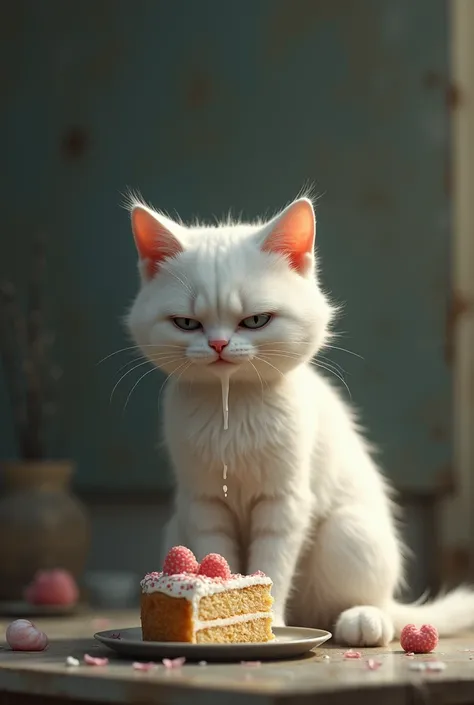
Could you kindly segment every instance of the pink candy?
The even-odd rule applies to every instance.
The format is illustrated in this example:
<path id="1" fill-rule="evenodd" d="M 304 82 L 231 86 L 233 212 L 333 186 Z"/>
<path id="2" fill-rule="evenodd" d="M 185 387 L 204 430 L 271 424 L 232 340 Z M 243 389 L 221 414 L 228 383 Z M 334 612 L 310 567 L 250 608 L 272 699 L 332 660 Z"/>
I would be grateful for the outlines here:
<path id="1" fill-rule="evenodd" d="M 23 619 L 19 619 L 11 623 L 8 627 L 6 633 L 6 640 L 13 651 L 43 651 L 49 643 L 48 638 L 45 633 L 37 629 L 30 621 Z"/>

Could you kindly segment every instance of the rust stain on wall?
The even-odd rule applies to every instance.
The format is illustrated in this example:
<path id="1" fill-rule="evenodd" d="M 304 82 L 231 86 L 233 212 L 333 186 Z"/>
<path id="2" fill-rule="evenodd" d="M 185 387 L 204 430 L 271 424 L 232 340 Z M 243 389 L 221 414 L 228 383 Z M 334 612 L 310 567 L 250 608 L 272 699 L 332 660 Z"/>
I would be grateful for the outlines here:
<path id="1" fill-rule="evenodd" d="M 86 129 L 78 126 L 75 126 L 68 129 L 63 136 L 61 142 L 61 151 L 64 157 L 68 160 L 76 160 L 83 156 L 90 144 L 90 138 Z"/>
<path id="2" fill-rule="evenodd" d="M 272 4 L 272 12 L 268 19 L 268 39 L 267 54 L 272 59 L 280 58 L 299 38 L 310 32 L 316 21 L 325 22 L 332 17 L 337 17 L 339 13 L 339 8 L 334 7 L 332 3 L 320 2 L 313 0 L 294 0 L 290 3 L 286 0 L 280 0 Z"/>
<path id="3" fill-rule="evenodd" d="M 188 108 L 193 109 L 197 109 L 201 108 L 210 102 L 213 92 L 211 79 L 208 76 L 201 72 L 197 72 L 192 75 L 186 88 L 186 103 Z"/>
<path id="4" fill-rule="evenodd" d="M 467 296 L 458 290 L 454 290 L 451 298 L 450 305 L 448 309 L 446 325 L 445 354 L 445 360 L 450 366 L 453 362 L 455 353 L 455 335 L 458 323 L 461 317 L 467 314 L 471 309 L 471 302 Z"/>
<path id="5" fill-rule="evenodd" d="M 462 90 L 458 84 L 452 82 L 444 75 L 432 70 L 425 72 L 422 78 L 422 86 L 428 90 L 442 89 L 444 92 L 444 97 L 446 105 L 450 110 L 455 110 L 462 104 L 463 100 Z"/>
<path id="6" fill-rule="evenodd" d="M 463 96 L 462 91 L 459 85 L 453 83 L 449 83 L 446 88 L 445 97 L 447 107 L 451 110 L 455 110 L 461 106 L 463 102 Z"/>

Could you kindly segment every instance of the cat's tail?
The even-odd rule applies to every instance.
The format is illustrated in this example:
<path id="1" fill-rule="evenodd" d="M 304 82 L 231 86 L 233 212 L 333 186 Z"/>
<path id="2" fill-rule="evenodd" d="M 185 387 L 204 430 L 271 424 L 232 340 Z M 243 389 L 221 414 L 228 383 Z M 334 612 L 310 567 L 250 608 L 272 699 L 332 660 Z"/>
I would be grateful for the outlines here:
<path id="1" fill-rule="evenodd" d="M 398 637 L 406 624 L 415 624 L 418 628 L 423 624 L 430 624 L 436 627 L 440 636 L 451 636 L 468 629 L 474 627 L 474 591 L 466 587 L 460 587 L 431 601 L 423 603 L 404 604 L 393 602 L 388 611 L 393 620 L 396 634 Z"/>

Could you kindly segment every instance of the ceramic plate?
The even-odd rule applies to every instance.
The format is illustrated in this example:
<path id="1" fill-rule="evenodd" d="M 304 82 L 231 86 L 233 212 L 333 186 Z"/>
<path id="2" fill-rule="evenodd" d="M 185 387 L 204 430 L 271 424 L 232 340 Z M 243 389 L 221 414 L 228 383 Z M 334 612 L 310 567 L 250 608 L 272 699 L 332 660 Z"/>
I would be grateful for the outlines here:
<path id="1" fill-rule="evenodd" d="M 172 642 L 146 642 L 142 640 L 141 627 L 102 631 L 95 634 L 95 638 L 122 656 L 143 661 L 156 661 L 165 658 L 184 657 L 188 660 L 254 661 L 258 660 L 288 658 L 304 654 L 315 647 L 319 646 L 331 638 L 331 633 L 322 630 L 296 627 L 276 627 L 273 630 L 276 638 L 274 642 L 259 643 L 227 644 L 195 644 Z"/>

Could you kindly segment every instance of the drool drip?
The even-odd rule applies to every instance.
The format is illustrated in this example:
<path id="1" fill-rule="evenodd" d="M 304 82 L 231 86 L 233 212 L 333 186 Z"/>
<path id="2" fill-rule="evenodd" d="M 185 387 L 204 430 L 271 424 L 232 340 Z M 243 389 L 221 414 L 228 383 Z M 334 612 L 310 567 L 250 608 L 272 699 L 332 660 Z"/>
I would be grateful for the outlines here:
<path id="1" fill-rule="evenodd" d="M 229 410 L 228 402 L 229 396 L 229 376 L 228 375 L 221 377 L 222 395 L 222 400 L 223 418 L 224 430 L 228 430 Z M 223 465 L 223 487 L 224 497 L 227 498 L 228 494 L 228 487 L 226 483 L 228 467 L 224 458 L 222 459 Z"/>

